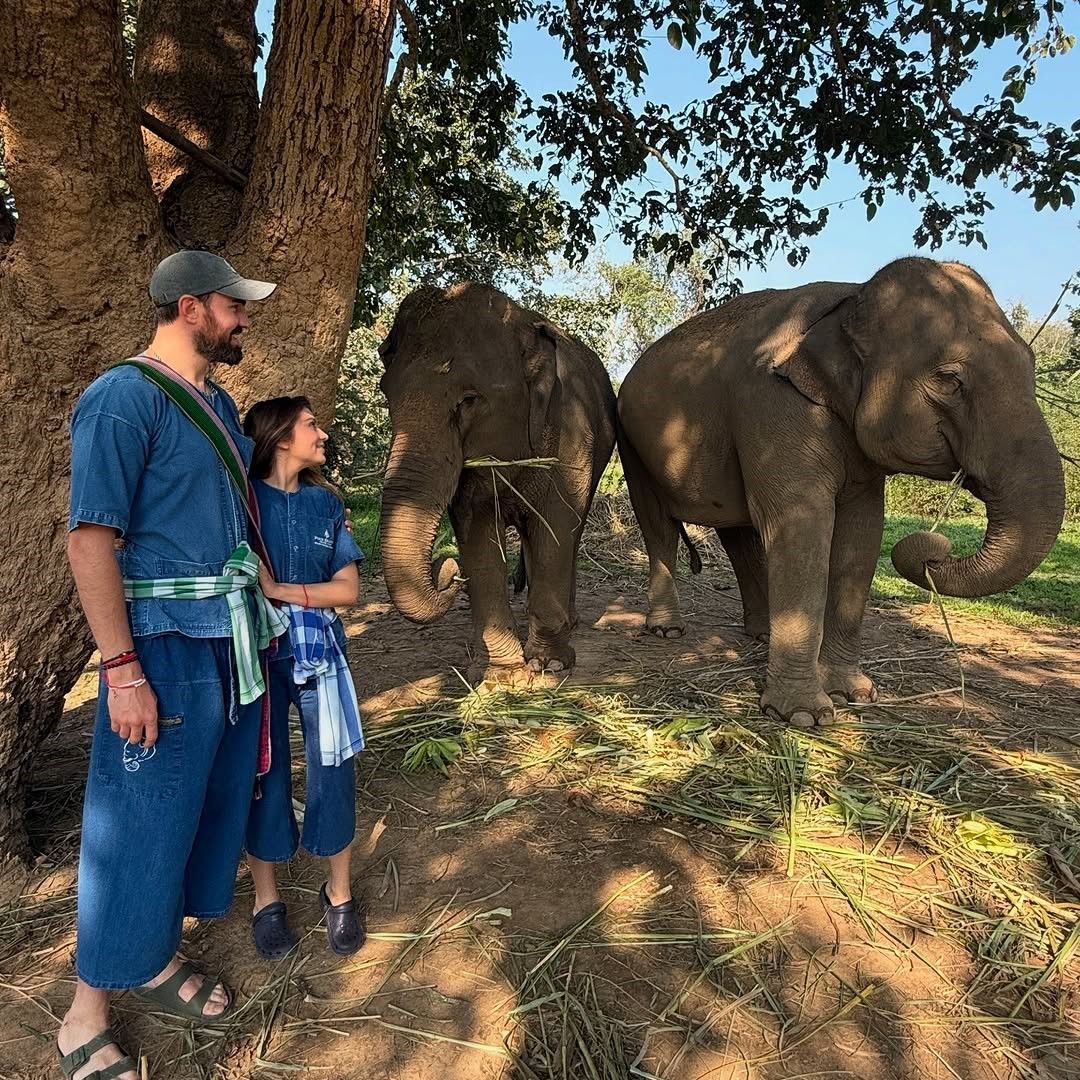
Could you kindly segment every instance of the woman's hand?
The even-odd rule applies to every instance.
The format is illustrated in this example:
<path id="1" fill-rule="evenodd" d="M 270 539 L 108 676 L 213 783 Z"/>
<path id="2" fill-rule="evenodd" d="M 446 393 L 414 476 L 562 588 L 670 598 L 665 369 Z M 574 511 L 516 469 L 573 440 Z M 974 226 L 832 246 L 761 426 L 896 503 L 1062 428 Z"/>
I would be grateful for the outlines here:
<path id="1" fill-rule="evenodd" d="M 266 597 L 271 600 L 280 599 L 278 583 L 274 579 L 267 568 L 260 561 L 259 570 L 259 586 Z"/>

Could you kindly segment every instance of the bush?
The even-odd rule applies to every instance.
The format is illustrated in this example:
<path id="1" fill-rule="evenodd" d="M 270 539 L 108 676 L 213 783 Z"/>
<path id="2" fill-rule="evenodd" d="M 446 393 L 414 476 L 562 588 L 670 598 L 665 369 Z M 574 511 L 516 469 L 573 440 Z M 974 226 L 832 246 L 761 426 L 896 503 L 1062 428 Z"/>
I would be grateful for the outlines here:
<path id="1" fill-rule="evenodd" d="M 369 492 L 381 489 L 382 476 L 391 440 L 392 431 L 385 399 L 378 384 L 384 368 L 376 350 L 381 339 L 371 328 L 361 328 L 350 333 L 341 365 L 337 406 L 327 449 L 327 473 L 344 491 Z"/>

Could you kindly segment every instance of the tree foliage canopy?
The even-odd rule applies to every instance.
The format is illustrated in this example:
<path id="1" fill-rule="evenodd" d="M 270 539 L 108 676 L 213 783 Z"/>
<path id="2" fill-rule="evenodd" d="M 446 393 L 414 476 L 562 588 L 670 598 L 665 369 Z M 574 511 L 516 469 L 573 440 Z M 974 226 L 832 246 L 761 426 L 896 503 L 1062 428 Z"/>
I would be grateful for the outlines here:
<path id="1" fill-rule="evenodd" d="M 831 214 L 816 192 L 840 162 L 857 169 L 868 219 L 890 195 L 911 201 L 920 212 L 912 243 L 932 250 L 949 241 L 985 244 L 982 229 L 995 182 L 1028 196 L 1036 210 L 1070 208 L 1080 176 L 1080 118 L 1070 126 L 1033 118 L 1023 104 L 1040 66 L 1073 47 L 1064 0 L 859 0 L 843 6 L 831 0 L 726 0 L 594 0 L 495 0 L 481 5 L 457 0 L 398 3 L 397 58 L 388 81 L 367 248 L 357 292 L 356 324 L 370 322 L 395 271 L 404 266 L 419 280 L 473 277 L 498 283 L 557 248 L 573 263 L 584 260 L 605 230 L 612 227 L 637 257 L 658 254 L 670 268 L 697 260 L 713 296 L 739 291 L 741 269 L 763 266 L 778 253 L 800 266 Z M 573 86 L 531 99 L 507 72 L 512 27 L 526 21 L 555 38 L 572 68 Z M 654 49 L 675 50 L 699 73 L 708 93 L 680 108 L 649 98 L 649 62 Z M 1001 92 L 971 105 L 975 67 L 1000 62 Z M 11 221 L 12 200 L 0 172 L 0 219 Z M 126 0 L 122 11 L 131 36 L 136 5 Z M 1014 62 L 996 60 L 1003 50 L 1015 53 Z"/>
<path id="2" fill-rule="evenodd" d="M 812 199 L 835 162 L 853 163 L 865 183 L 859 194 L 871 219 L 890 191 L 917 203 L 922 214 L 913 242 L 933 249 L 948 240 L 984 243 L 980 225 L 990 207 L 986 182 L 994 179 L 1030 196 L 1036 209 L 1070 207 L 1080 175 L 1080 119 L 1069 128 L 1025 115 L 1022 104 L 1040 61 L 1070 49 L 1074 42 L 1062 23 L 1063 1 L 864 0 L 844 5 L 827 0 L 752 0 L 661 2 L 546 0 L 536 5 L 537 16 L 574 62 L 578 86 L 544 96 L 533 108 L 536 136 L 584 193 L 569 217 L 569 249 L 581 252 L 592 242 L 597 215 L 610 211 L 624 240 L 639 254 L 650 245 L 679 264 L 710 240 L 721 237 L 725 246 L 711 271 L 763 264 L 778 249 L 796 266 L 809 254 L 806 240 L 822 230 L 830 212 Z M 657 47 L 685 49 L 707 65 L 712 95 L 679 109 L 646 99 L 647 57 L 652 38 L 666 36 Z M 1019 60 L 1004 72 L 1002 93 L 968 108 L 961 104 L 984 50 L 1003 40 L 1015 44 Z M 664 178 L 664 184 L 645 186 L 647 172 Z"/>

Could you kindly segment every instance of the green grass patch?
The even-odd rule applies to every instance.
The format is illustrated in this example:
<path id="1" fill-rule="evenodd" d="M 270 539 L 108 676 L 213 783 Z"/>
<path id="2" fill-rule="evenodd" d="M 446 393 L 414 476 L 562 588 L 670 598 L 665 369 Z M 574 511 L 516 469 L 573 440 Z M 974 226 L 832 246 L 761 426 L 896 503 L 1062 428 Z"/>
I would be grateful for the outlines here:
<path id="1" fill-rule="evenodd" d="M 346 492 L 343 498 L 351 513 L 354 538 L 366 556 L 368 570 L 381 566 L 381 546 L 380 523 L 381 501 L 378 495 L 367 492 Z M 458 555 L 455 538 L 447 516 L 443 514 L 436 537 L 433 554 L 435 558 Z"/>
<path id="2" fill-rule="evenodd" d="M 1015 626 L 1080 626 L 1080 523 L 1066 523 L 1052 551 L 1035 572 L 1015 588 L 1006 593 L 974 600 L 946 598 L 950 609 L 990 618 Z M 889 554 L 894 544 L 909 533 L 932 526 L 932 518 L 912 515 L 887 515 L 879 559 L 871 596 L 878 601 L 929 602 L 929 593 L 900 577 L 892 566 Z M 369 570 L 381 565 L 381 539 L 379 533 L 380 501 L 377 495 L 365 492 L 352 492 L 345 497 L 352 514 L 354 536 L 367 557 Z M 972 516 L 951 519 L 938 528 L 953 541 L 955 555 L 971 554 L 980 547 L 986 520 Z M 437 532 L 434 554 L 436 558 L 458 555 L 453 531 L 445 514 Z M 602 552 L 580 562 L 582 572 L 595 571 L 597 561 L 603 563 Z M 625 563 L 612 563 L 611 572 L 626 572 Z M 507 569 L 512 571 L 515 557 L 511 555 Z M 648 570 L 643 566 L 640 570 L 643 583 Z"/>
<path id="3" fill-rule="evenodd" d="M 1080 524 L 1070 523 L 1063 528 L 1055 545 L 1043 563 L 1022 583 L 1005 593 L 973 600 L 946 597 L 948 608 L 1000 621 L 1015 626 L 1049 625 L 1053 626 L 1080 625 Z M 892 566 L 889 554 L 894 544 L 909 533 L 931 527 L 932 518 L 890 515 L 886 517 L 882 546 L 872 590 L 872 597 L 878 600 L 909 601 L 929 601 L 929 593 L 900 577 Z M 938 528 L 952 540 L 954 555 L 967 555 L 977 550 L 981 542 L 986 520 L 973 517 L 951 519 Z"/>

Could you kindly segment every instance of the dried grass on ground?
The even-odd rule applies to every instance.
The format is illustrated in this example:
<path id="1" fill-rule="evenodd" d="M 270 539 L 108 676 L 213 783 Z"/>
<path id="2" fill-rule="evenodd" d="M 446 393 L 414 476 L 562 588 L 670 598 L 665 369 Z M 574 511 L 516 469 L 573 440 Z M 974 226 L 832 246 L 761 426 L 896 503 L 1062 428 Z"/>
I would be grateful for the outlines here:
<path id="1" fill-rule="evenodd" d="M 1064 1080 L 1080 1075 L 1080 751 L 1075 635 L 1025 631 L 957 616 L 955 653 L 932 609 L 873 609 L 867 619 L 866 666 L 883 687 L 883 700 L 820 732 L 790 731 L 761 717 L 756 706 L 765 650 L 739 635 L 739 597 L 718 544 L 700 534 L 705 573 L 680 579 L 691 631 L 679 642 L 642 636 L 643 558 L 623 503 L 600 500 L 583 546 L 577 671 L 570 681 L 519 694 L 465 695 L 459 679 L 469 618 L 464 606 L 424 631 L 402 622 L 376 586 L 351 633 L 350 657 L 364 695 L 370 746 L 362 758 L 357 883 L 366 907 L 370 942 L 344 964 L 327 952 L 318 920 L 319 861 L 300 856 L 283 874 L 283 891 L 304 941 L 296 955 L 276 966 L 257 962 L 249 940 L 250 883 L 242 872 L 235 911 L 226 921 L 189 926 L 189 950 L 200 963 L 224 971 L 240 991 L 245 1008 L 227 1029 L 196 1032 L 121 998 L 117 1030 L 158 1080 L 322 1075 L 336 1078 L 574 1080 L 821 1077 Z M 49 1038 L 70 993 L 75 851 L 89 721 L 76 696 L 64 728 L 41 755 L 30 818 L 40 861 L 28 872 L 7 871 L 0 895 L 0 1077 L 30 1080 L 51 1074 Z M 966 674 L 966 698 L 957 694 L 957 657 Z"/>

